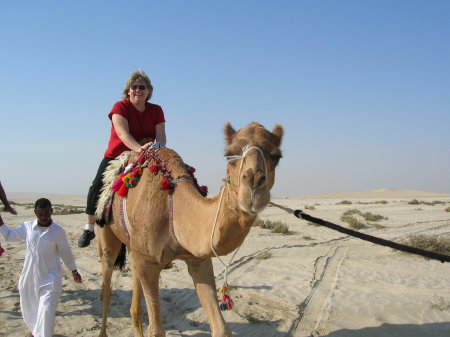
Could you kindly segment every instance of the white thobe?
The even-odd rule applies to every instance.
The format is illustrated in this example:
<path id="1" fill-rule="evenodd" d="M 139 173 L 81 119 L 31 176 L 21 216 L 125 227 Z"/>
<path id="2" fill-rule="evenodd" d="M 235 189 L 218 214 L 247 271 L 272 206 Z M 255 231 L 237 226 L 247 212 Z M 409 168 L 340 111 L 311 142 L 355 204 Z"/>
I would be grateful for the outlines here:
<path id="1" fill-rule="evenodd" d="M 24 264 L 18 287 L 20 295 L 20 301 L 23 318 L 27 326 L 35 337 L 53 337 L 56 308 L 62 289 L 61 258 L 68 269 L 72 271 L 76 269 L 75 261 L 63 228 L 53 222 L 48 228 L 38 226 L 37 220 L 25 222 L 15 229 L 9 229 L 6 225 L 0 226 L 0 232 L 7 241 L 26 242 L 26 252 Z"/>

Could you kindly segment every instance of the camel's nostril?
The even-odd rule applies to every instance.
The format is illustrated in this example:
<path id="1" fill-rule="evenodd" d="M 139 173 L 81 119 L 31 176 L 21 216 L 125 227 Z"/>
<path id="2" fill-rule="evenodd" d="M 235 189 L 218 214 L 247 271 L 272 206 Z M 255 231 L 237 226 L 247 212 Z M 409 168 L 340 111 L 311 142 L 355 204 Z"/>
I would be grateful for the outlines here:
<path id="1" fill-rule="evenodd" d="M 257 188 L 264 185 L 266 181 L 266 177 L 265 176 L 261 176 L 261 178 L 260 176 L 255 187 Z"/>

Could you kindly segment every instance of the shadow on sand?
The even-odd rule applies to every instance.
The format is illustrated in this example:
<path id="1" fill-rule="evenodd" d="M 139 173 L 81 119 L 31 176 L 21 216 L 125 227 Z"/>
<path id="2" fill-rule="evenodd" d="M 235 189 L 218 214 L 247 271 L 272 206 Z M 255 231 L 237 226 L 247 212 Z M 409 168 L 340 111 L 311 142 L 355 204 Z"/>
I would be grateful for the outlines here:
<path id="1" fill-rule="evenodd" d="M 194 289 L 186 288 L 172 288 L 170 289 L 160 289 L 159 293 L 164 326 L 170 336 L 209 337 L 211 336 L 209 323 L 188 318 L 188 314 L 199 309 L 200 305 L 197 295 Z M 92 315 L 100 319 L 102 310 L 102 303 L 99 299 L 100 293 L 100 289 L 94 290 L 72 290 L 64 291 L 60 300 L 62 302 L 82 299 L 83 309 L 73 305 L 73 310 L 64 312 L 58 311 L 56 316 L 64 316 L 66 317 L 84 315 Z M 233 332 L 233 337 L 250 337 L 254 336 L 277 337 L 284 337 L 287 333 L 278 331 L 281 322 L 277 320 L 275 321 L 262 321 L 255 323 L 239 323 L 227 322 L 228 326 Z M 131 304 L 132 290 L 115 289 L 113 292 L 109 314 L 108 318 L 112 320 L 116 318 L 122 318 L 129 319 L 131 324 L 131 316 L 129 310 Z M 144 329 L 148 328 L 148 321 L 147 312 L 144 301 L 142 303 Z M 114 331 L 114 327 L 108 324 L 108 331 L 110 336 L 115 336 L 120 331 Z M 251 325 L 251 334 L 249 334 L 249 325 Z M 67 337 L 62 335 L 57 335 L 57 337 Z M 171 321 L 166 320 L 170 317 Z"/>

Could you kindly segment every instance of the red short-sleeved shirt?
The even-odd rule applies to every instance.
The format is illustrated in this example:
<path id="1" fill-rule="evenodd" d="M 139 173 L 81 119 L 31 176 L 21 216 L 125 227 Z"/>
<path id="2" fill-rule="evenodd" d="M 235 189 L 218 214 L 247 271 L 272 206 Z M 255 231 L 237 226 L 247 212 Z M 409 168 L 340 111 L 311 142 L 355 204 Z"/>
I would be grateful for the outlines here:
<path id="1" fill-rule="evenodd" d="M 118 114 L 124 117 L 128 122 L 129 129 L 130 133 L 138 142 L 145 138 L 155 139 L 156 125 L 165 122 L 164 114 L 162 108 L 158 105 L 147 102 L 145 110 L 141 112 L 136 109 L 129 99 L 127 99 L 115 103 L 111 111 L 108 115 L 109 119 L 112 120 L 112 114 Z M 105 158 L 115 158 L 125 151 L 131 150 L 121 141 L 116 132 L 113 123 L 111 126 L 110 137 L 107 148 L 104 155 Z"/>

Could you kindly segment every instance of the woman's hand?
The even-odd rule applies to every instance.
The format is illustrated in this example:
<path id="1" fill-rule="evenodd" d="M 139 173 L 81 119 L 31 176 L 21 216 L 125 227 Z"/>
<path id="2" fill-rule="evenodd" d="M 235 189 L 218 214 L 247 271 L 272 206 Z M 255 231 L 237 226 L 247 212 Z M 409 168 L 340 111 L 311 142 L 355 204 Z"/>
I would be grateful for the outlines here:
<path id="1" fill-rule="evenodd" d="M 153 143 L 153 141 L 149 141 L 151 142 L 148 142 L 141 146 L 139 152 L 141 152 L 147 150 Z"/>

